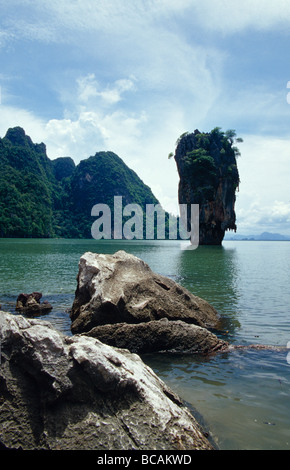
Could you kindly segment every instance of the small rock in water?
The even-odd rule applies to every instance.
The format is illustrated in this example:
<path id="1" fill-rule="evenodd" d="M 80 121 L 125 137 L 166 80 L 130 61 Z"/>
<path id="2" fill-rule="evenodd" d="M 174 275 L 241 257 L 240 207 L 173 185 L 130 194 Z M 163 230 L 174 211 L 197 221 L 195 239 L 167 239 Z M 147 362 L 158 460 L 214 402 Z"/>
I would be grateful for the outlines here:
<path id="1" fill-rule="evenodd" d="M 51 304 L 46 301 L 40 304 L 40 300 L 42 297 L 42 293 L 38 292 L 34 292 L 30 294 L 21 293 L 18 297 L 16 303 L 16 310 L 21 313 L 28 315 L 40 314 L 49 312 L 52 308 Z"/>

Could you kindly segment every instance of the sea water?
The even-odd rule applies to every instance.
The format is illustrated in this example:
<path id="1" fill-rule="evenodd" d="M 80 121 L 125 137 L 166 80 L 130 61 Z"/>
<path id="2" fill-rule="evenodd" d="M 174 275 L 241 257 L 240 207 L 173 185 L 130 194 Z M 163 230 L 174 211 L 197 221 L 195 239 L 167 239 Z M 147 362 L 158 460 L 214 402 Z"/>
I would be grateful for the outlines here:
<path id="1" fill-rule="evenodd" d="M 0 302 L 2 309 L 15 314 L 16 299 L 19 293 L 42 292 L 43 298 L 52 304 L 53 310 L 42 318 L 50 321 L 61 332 L 71 336 L 69 310 L 74 299 L 79 258 L 84 252 L 113 253 L 121 249 L 133 254 L 147 262 L 154 271 L 169 277 L 212 304 L 218 311 L 222 319 L 221 328 L 216 334 L 232 344 L 239 345 L 259 344 L 276 346 L 282 350 L 241 349 L 207 358 L 190 355 L 173 355 L 163 354 L 145 355 L 141 358 L 172 388 L 201 419 L 220 449 L 234 449 L 281 450 L 290 448 L 290 351 L 287 346 L 290 341 L 290 242 L 224 241 L 222 246 L 201 246 L 194 250 L 188 250 L 187 242 L 169 241 L 145 241 L 34 239 L 0 239 Z"/>

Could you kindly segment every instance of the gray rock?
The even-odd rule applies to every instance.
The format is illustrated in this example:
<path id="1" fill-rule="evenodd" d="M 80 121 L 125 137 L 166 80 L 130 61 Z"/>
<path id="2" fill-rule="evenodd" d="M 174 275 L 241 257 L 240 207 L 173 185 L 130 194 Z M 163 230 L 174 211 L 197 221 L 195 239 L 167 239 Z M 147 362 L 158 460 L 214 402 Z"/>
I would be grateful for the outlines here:
<path id="1" fill-rule="evenodd" d="M 15 308 L 19 313 L 27 315 L 36 315 L 48 313 L 52 310 L 52 306 L 49 302 L 45 301 L 40 304 L 40 300 L 42 297 L 42 293 L 36 292 L 32 292 L 34 293 L 28 294 L 22 293 L 18 295 Z"/>
<path id="2" fill-rule="evenodd" d="M 124 251 L 119 251 L 113 255 L 98 254 L 87 252 L 80 258 L 78 278 L 78 283 L 71 312 L 71 329 L 73 333 L 80 333 L 87 332 L 96 326 L 107 324 L 124 323 L 135 324 L 165 318 L 172 321 L 180 320 L 184 322 L 193 324 L 203 327 L 217 327 L 219 320 L 218 313 L 209 303 L 193 294 L 169 278 L 154 273 L 144 261 Z"/>
<path id="3" fill-rule="evenodd" d="M 103 325 L 95 327 L 88 333 L 83 333 L 97 338 L 101 341 L 112 346 L 129 349 L 132 352 L 141 354 L 157 352 L 178 353 L 186 353 L 204 355 L 208 355 L 228 350 L 229 346 L 227 342 L 218 339 L 216 335 L 204 328 L 180 321 L 170 321 L 165 318 L 160 320 L 136 324 L 119 323 L 112 325 Z"/>
<path id="4" fill-rule="evenodd" d="M 138 356 L 124 349 L 113 348 L 94 338 L 80 335 L 69 337 L 63 335 L 54 329 L 50 323 L 39 319 L 28 319 L 21 316 L 0 312 L 0 335 L 1 353 L 0 376 L 0 444 L 2 448 L 15 449 L 19 448 L 31 450 L 42 449 L 76 450 L 80 449 L 109 450 L 148 449 L 152 450 L 171 449 L 213 449 L 196 420 L 174 392 L 172 392 Z"/>

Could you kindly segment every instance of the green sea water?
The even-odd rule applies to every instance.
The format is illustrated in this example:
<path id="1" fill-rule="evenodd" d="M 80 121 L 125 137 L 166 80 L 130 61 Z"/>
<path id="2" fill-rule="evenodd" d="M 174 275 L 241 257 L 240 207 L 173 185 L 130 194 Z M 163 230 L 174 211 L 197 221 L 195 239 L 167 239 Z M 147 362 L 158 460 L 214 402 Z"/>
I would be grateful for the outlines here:
<path id="1" fill-rule="evenodd" d="M 141 358 L 200 415 L 220 449 L 286 450 L 290 448 L 290 353 L 286 346 L 290 339 L 290 242 L 225 241 L 221 247 L 199 247 L 195 250 L 187 250 L 187 242 L 169 241 L 140 241 L 0 239 L 0 302 L 2 309 L 15 314 L 15 304 L 18 293 L 38 291 L 53 305 L 53 310 L 42 318 L 49 321 L 62 332 L 71 336 L 69 312 L 74 298 L 79 258 L 84 252 L 113 253 L 121 249 L 131 253 L 146 261 L 154 271 L 173 279 L 212 304 L 218 311 L 221 317 L 222 330 L 216 333 L 225 340 L 238 345 L 261 344 L 279 346 L 282 350 L 239 350 L 205 359 L 191 355 L 146 355 Z"/>

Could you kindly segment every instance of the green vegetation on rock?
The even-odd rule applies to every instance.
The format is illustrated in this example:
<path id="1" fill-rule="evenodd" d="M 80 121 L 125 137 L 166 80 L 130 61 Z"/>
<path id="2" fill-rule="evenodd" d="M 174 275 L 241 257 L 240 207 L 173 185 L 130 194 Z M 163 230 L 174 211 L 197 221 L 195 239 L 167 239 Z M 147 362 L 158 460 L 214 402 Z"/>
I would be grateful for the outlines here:
<path id="1" fill-rule="evenodd" d="M 76 238 L 91 238 L 91 227 L 94 220 L 91 215 L 92 206 L 101 203 L 109 205 L 113 213 L 113 198 L 118 195 L 123 197 L 123 206 L 130 203 L 139 204 L 145 213 L 145 205 L 159 203 L 148 186 L 143 183 L 136 173 L 132 170 L 113 152 L 99 152 L 87 159 L 81 161 L 76 167 L 70 156 L 51 160 L 46 156 L 46 148 L 44 144 L 34 144 L 22 128 L 18 127 L 8 130 L 4 138 L 0 139 L 0 237 L 15 237 L 44 238 L 53 237 Z"/>
<path id="2" fill-rule="evenodd" d="M 221 178 L 226 178 L 231 181 L 234 189 L 238 188 L 239 182 L 239 176 L 236 161 L 236 157 L 240 155 L 238 148 L 233 145 L 236 142 L 242 142 L 242 139 L 236 137 L 236 132 L 233 130 L 222 132 L 218 126 L 208 133 L 202 133 L 196 130 L 194 134 L 185 133 L 178 139 L 177 144 L 179 151 L 182 156 L 184 172 L 190 181 L 192 188 L 195 188 L 195 203 L 202 203 L 213 200 Z M 185 148 L 190 141 L 189 147 Z"/>

